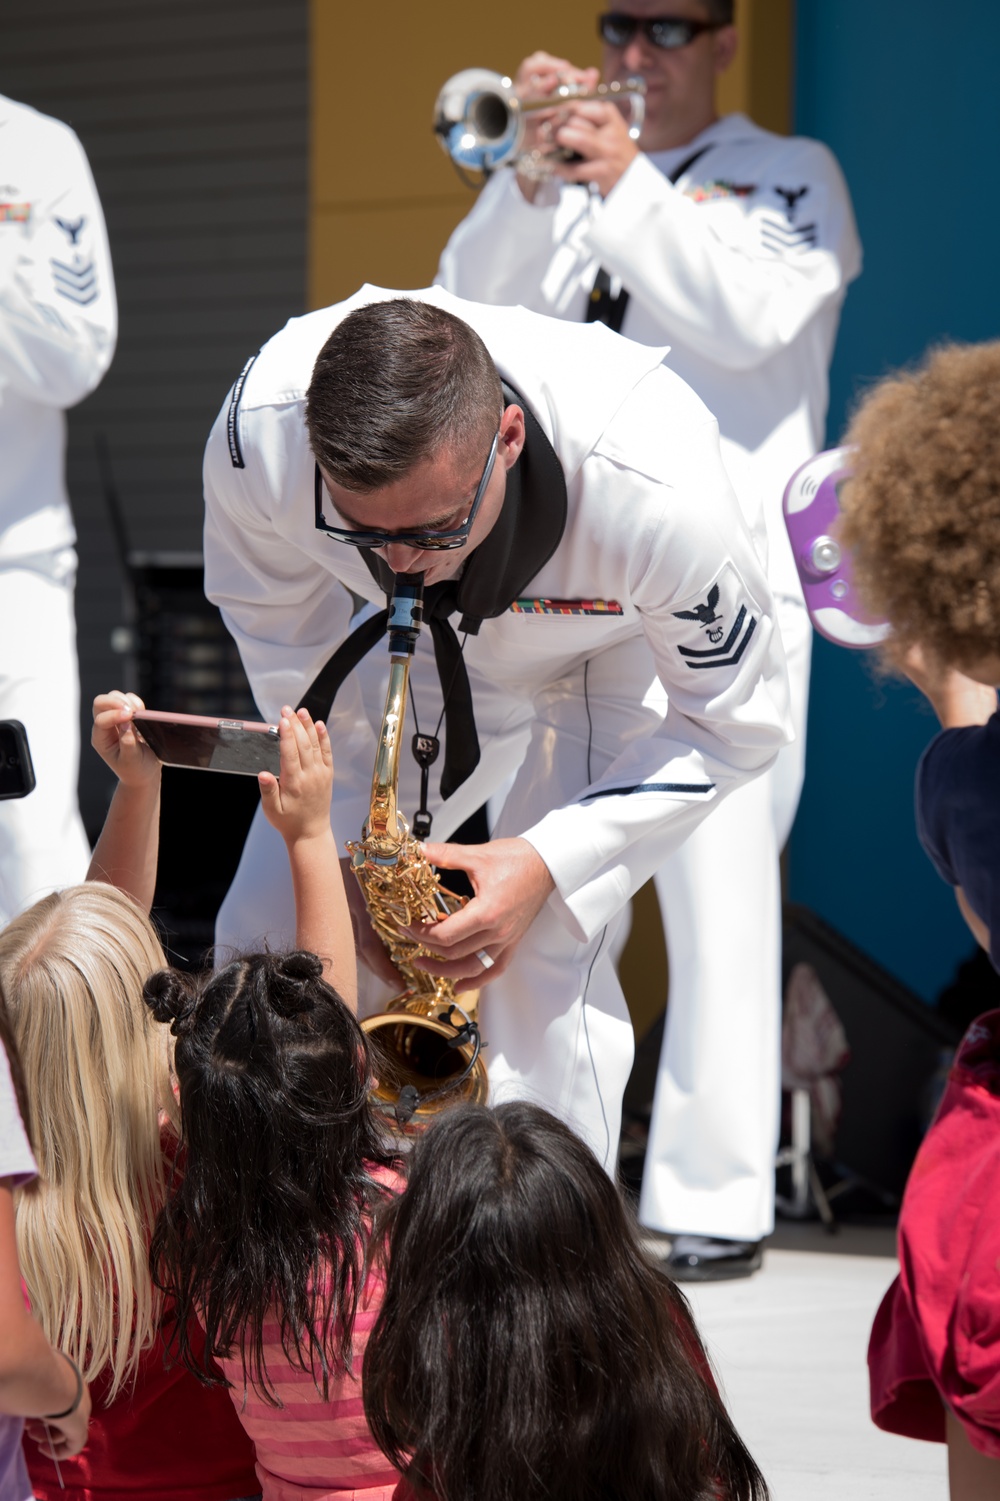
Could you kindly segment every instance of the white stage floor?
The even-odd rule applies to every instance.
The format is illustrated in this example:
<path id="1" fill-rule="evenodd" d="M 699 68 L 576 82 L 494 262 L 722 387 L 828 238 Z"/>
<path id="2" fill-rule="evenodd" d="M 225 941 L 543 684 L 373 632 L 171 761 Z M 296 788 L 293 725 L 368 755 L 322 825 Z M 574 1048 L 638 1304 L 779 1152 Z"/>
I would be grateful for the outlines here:
<path id="1" fill-rule="evenodd" d="M 782 1224 L 766 1252 L 763 1270 L 748 1280 L 706 1285 L 684 1284 L 737 1427 L 767 1479 L 775 1501 L 947 1501 L 945 1446 L 908 1440 L 879 1432 L 869 1418 L 866 1349 L 873 1315 L 896 1270 L 893 1231 L 847 1226 L 831 1238 L 818 1226 Z"/>

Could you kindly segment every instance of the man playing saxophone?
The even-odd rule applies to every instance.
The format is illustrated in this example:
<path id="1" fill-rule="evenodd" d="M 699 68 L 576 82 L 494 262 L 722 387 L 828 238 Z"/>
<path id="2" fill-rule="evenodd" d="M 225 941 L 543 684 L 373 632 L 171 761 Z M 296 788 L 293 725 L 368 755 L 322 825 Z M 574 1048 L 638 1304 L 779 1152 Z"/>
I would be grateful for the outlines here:
<path id="1" fill-rule="evenodd" d="M 399 775 L 399 806 L 442 840 L 516 772 L 493 840 L 482 847 L 426 843 L 432 862 L 468 871 L 475 898 L 433 928 L 437 960 L 417 960 L 466 989 L 481 988 L 480 1013 L 494 1098 L 529 1096 L 568 1120 L 612 1168 L 632 1050 L 631 1025 L 610 957 L 611 939 L 627 898 L 735 787 L 765 771 L 789 736 L 786 674 L 766 579 L 720 460 L 716 422 L 655 349 L 526 312 L 467 304 L 436 288 L 409 295 L 367 287 L 346 302 L 290 322 L 243 371 L 217 421 L 206 449 L 206 586 L 237 641 L 262 714 L 311 694 L 325 698 L 338 771 L 332 818 L 338 841 L 356 840 L 369 813 L 372 770 L 386 697 L 385 610 L 367 609 L 352 623 L 352 594 L 382 607 L 398 574 L 423 573 L 423 623 L 410 670 L 410 708 Z M 219 942 L 281 941 L 291 925 L 291 898 L 267 823 L 257 819 L 219 921 Z M 666 713 L 646 692 L 657 673 L 670 695 Z M 368 930 L 361 956 L 384 964 L 384 948 Z"/>

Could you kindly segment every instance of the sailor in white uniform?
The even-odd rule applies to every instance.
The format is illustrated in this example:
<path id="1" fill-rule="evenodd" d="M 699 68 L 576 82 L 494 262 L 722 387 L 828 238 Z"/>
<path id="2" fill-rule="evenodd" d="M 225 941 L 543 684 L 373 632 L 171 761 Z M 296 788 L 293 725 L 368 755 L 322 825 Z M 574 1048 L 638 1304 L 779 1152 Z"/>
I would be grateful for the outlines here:
<path id="1" fill-rule="evenodd" d="M 622 8 L 601 17 L 605 80 L 641 74 L 647 83 L 645 124 L 637 147 L 619 110 L 600 103 L 578 105 L 562 122 L 540 120 L 541 146 L 562 146 L 583 156 L 540 184 L 507 169 L 497 172 L 447 244 L 437 273 L 440 283 L 464 298 L 525 307 L 577 323 L 595 315 L 641 345 L 669 345 L 668 365 L 691 385 L 719 421 L 723 458 L 749 524 L 761 542 L 788 662 L 795 738 L 767 777 L 734 797 L 656 874 L 670 961 L 670 999 L 642 1189 L 640 1219 L 648 1228 L 684 1236 L 668 1257 L 672 1272 L 700 1277 L 743 1275 L 760 1264 L 760 1242 L 773 1228 L 779 1096 L 780 954 L 779 854 L 792 827 L 804 772 L 811 632 L 780 509 L 784 486 L 796 468 L 823 445 L 830 364 L 845 289 L 860 270 L 860 247 L 847 190 L 833 154 L 819 142 L 775 136 L 740 114 L 717 118 L 714 86 L 737 48 L 731 0 L 626 0 Z M 524 61 L 514 87 L 538 97 L 560 78 L 594 83 L 598 75 L 542 53 Z"/>
<path id="2" fill-rule="evenodd" d="M 349 628 L 353 593 L 381 605 L 394 572 L 426 571 L 425 619 L 411 677 L 415 727 L 425 734 L 446 719 L 443 759 L 431 770 L 429 803 L 435 838 L 446 838 L 516 769 L 517 777 L 490 845 L 428 847 L 434 860 L 470 870 L 477 898 L 434 932 L 449 975 L 468 986 L 483 984 L 481 1014 L 494 1097 L 528 1095 L 570 1120 L 613 1168 L 623 1092 L 633 1056 L 631 1025 L 609 953 L 615 926 L 631 894 L 734 787 L 762 773 L 788 738 L 787 681 L 766 578 L 719 457 L 716 422 L 691 390 L 661 363 L 662 351 L 527 312 L 465 303 L 438 288 L 403 294 L 367 287 L 343 304 L 293 320 L 249 363 L 215 424 L 206 452 L 206 586 L 238 644 L 260 709 L 268 720 L 299 699 Z M 333 822 L 339 842 L 358 837 L 366 816 L 388 664 L 384 641 L 344 681 L 328 718 L 336 763 Z M 220 943 L 280 942 L 295 933 L 291 893 L 269 826 L 258 817 L 218 923 Z M 383 397 L 430 446 L 396 482 L 341 487 L 305 414 L 329 405 L 332 435 L 351 459 Z M 459 318 L 482 338 L 485 366 L 512 386 L 493 407 L 473 406 L 457 438 L 442 444 L 421 405 L 425 385 L 465 400 L 468 360 L 440 377 L 430 369 L 425 319 L 440 343 Z M 439 684 L 465 664 L 479 750 L 466 761 Z M 428 524 L 460 523 L 472 507 L 468 541 L 454 553 L 421 550 Z M 363 349 L 366 375 L 328 394 L 327 368 L 345 347 Z M 419 768 L 404 754 L 399 803 L 409 814 L 419 806 Z M 324 528 L 382 528 L 367 558 Z M 453 612 L 463 643 L 439 677 L 442 623 Z M 647 694 L 656 673 L 669 694 L 666 709 Z"/>
<path id="3" fill-rule="evenodd" d="M 35 791 L 23 800 L 0 802 L 0 925 L 40 895 L 84 878 L 90 855 L 77 804 L 79 687 L 73 598 L 76 568 L 75 533 L 64 479 L 65 409 L 79 402 L 97 386 L 111 362 L 117 331 L 116 299 L 103 216 L 86 157 L 74 132 L 64 124 L 0 95 L 0 477 L 0 718 L 18 718 L 26 727 L 37 780 Z"/>

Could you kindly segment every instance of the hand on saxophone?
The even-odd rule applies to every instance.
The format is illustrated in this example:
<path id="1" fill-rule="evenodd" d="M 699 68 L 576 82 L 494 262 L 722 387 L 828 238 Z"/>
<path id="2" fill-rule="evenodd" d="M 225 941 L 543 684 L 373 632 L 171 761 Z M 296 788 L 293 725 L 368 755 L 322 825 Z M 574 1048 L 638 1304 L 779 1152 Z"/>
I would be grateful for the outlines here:
<path id="1" fill-rule="evenodd" d="M 477 845 L 423 843 L 423 853 L 439 868 L 465 870 L 476 893 L 465 907 L 437 923 L 417 925 L 405 930 L 408 935 L 431 947 L 442 959 L 413 959 L 414 967 L 454 980 L 456 993 L 483 988 L 507 969 L 520 942 L 556 885 L 546 865 L 532 845 L 522 838 L 513 838 Z"/>

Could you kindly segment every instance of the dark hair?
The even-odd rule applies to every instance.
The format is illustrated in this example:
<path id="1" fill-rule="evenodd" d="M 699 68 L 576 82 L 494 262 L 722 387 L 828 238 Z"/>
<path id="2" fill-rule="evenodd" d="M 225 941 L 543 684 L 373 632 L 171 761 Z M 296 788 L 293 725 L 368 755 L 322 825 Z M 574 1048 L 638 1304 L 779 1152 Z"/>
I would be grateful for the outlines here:
<path id="1" fill-rule="evenodd" d="M 10 1020 L 2 987 L 0 985 L 0 1043 L 6 1055 L 17 1104 L 26 1135 L 33 1147 L 30 1110 L 19 1053 Z"/>
<path id="2" fill-rule="evenodd" d="M 413 1154 L 407 1191 L 384 1211 L 382 1225 L 388 1235 L 386 1295 L 363 1362 L 365 1410 L 375 1440 L 416 1490 L 446 1501 L 703 1501 L 764 1501 L 768 1490 L 711 1384 L 706 1358 L 681 1292 L 644 1258 L 622 1197 L 584 1142 L 539 1106 L 517 1101 L 492 1109 L 468 1105 L 450 1110 L 429 1128 Z"/>
<path id="3" fill-rule="evenodd" d="M 471 327 L 450 313 L 430 304 L 399 298 L 363 306 L 344 318 L 324 345 L 314 367 L 306 398 L 306 421 L 312 452 L 325 471 L 339 484 L 356 493 L 371 493 L 399 479 L 425 458 L 459 444 L 486 451 L 504 405 L 499 376 L 484 343 Z"/>
<path id="4" fill-rule="evenodd" d="M 735 13 L 735 0 L 702 0 L 708 13 L 710 20 L 719 26 L 734 25 Z"/>
<path id="5" fill-rule="evenodd" d="M 176 1305 L 176 1328 L 172 1336 L 184 1364 L 209 1385 L 221 1380 L 210 1372 L 210 1357 L 240 1355 L 246 1378 L 265 1399 L 278 1406 L 264 1364 L 263 1325 L 278 1314 L 283 1349 L 290 1363 L 310 1373 L 326 1399 L 329 1374 L 339 1361 L 350 1368 L 352 1327 L 360 1293 L 372 1217 L 387 1192 L 372 1176 L 372 1167 L 394 1163 L 367 1103 L 371 1076 L 367 1040 L 347 1007 L 322 977 L 322 963 L 309 953 L 247 955 L 216 973 L 195 979 L 166 969 L 147 980 L 143 996 L 158 1021 L 172 1023 L 182 1119 L 181 1159 L 151 1241 L 153 1280 Z M 186 1332 L 193 1314 L 206 1331 L 204 1360 L 196 1358 Z"/>

